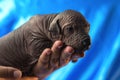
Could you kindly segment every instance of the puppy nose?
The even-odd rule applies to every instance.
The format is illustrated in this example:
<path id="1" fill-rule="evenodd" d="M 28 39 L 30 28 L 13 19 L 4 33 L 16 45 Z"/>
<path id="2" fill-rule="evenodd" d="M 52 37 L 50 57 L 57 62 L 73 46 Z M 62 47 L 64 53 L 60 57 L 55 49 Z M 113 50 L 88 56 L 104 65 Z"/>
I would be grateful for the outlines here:
<path id="1" fill-rule="evenodd" d="M 85 50 L 89 49 L 91 43 L 90 42 L 90 38 L 85 38 L 87 39 L 82 40 L 82 44 L 83 50 Z"/>

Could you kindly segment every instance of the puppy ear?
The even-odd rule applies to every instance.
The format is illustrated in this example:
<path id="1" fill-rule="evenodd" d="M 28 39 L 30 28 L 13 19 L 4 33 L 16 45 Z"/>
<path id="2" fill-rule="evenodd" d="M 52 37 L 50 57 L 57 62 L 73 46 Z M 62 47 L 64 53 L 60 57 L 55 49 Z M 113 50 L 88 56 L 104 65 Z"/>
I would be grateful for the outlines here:
<path id="1" fill-rule="evenodd" d="M 55 20 L 50 24 L 49 31 L 55 34 L 60 34 L 61 32 L 61 28 L 59 24 L 59 20 L 57 20 L 59 19 Z"/>

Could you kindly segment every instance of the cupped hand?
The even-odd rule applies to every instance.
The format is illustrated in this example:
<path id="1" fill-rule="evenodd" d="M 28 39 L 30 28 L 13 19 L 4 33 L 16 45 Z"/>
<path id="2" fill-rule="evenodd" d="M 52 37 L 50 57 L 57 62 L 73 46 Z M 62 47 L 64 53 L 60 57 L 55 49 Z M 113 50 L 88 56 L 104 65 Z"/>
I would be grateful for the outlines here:
<path id="1" fill-rule="evenodd" d="M 35 74 L 41 79 L 45 78 L 45 77 L 57 69 L 61 67 L 66 65 L 67 64 L 68 64 L 71 59 L 72 53 L 74 53 L 74 49 L 72 47 L 68 46 L 67 46 L 63 49 L 62 50 L 63 43 L 60 41 L 56 41 L 51 48 L 50 50 L 50 48 L 46 48 L 42 53 L 39 58 L 38 62 L 35 66 L 33 72 L 34 70 L 34 74 Z"/>
<path id="2" fill-rule="evenodd" d="M 36 76 L 31 76 L 34 77 L 36 77 L 35 79 L 31 78 L 32 77 L 23 78 L 22 77 L 22 72 L 19 70 L 15 68 L 10 67 L 0 66 L 0 77 L 3 78 L 14 80 L 28 80 L 26 79 L 33 80 L 37 80 L 37 77 L 39 78 L 41 80 L 48 76 L 50 74 L 57 69 L 58 69 L 63 66 L 67 65 L 74 55 L 73 56 L 74 50 L 71 46 L 65 46 L 67 47 L 63 48 L 63 42 L 59 40 L 55 42 L 51 48 L 47 48 L 43 51 L 38 60 L 38 61 L 34 67 L 32 73 Z"/>

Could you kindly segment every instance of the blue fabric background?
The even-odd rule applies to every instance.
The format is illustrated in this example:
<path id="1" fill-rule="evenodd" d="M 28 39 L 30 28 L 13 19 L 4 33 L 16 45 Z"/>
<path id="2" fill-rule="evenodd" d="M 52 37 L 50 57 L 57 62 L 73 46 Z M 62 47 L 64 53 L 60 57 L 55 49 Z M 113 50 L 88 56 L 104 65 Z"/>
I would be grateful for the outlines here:
<path id="1" fill-rule="evenodd" d="M 56 71 L 45 79 L 48 80 L 120 80 L 120 0 L 85 0 L 59 0 L 0 0 L 0 37 L 17 28 L 28 20 L 32 15 L 39 14 L 47 14 L 59 12 L 63 11 L 67 9 L 71 9 L 76 10 L 82 13 L 91 25 L 90 31 L 90 35 L 92 40 L 92 44 L 90 50 L 86 51 L 85 54 L 86 54 L 84 58 L 80 58 L 78 62 L 77 63 L 73 63 L 71 62 L 66 66 Z"/>

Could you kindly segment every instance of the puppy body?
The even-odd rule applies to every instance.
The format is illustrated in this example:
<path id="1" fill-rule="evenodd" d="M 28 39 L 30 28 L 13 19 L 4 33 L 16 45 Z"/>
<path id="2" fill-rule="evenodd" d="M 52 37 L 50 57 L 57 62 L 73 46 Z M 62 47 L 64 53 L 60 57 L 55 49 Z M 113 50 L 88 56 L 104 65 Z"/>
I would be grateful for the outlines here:
<path id="1" fill-rule="evenodd" d="M 0 65 L 5 66 L 11 66 L 19 69 L 23 72 L 23 76 L 33 75 L 32 72 L 33 69 L 35 64 L 37 63 L 38 59 L 42 52 L 45 48 L 51 48 L 52 44 L 57 40 L 61 40 L 66 44 L 64 45 L 69 45 L 73 47 L 76 51 L 76 53 L 80 53 L 85 50 L 84 49 L 85 45 L 82 44 L 82 42 L 85 38 L 89 38 L 88 32 L 89 32 L 89 25 L 88 23 L 82 15 L 78 12 L 72 10 L 68 10 L 64 12 L 59 14 L 42 15 L 37 15 L 33 17 L 27 22 L 19 28 L 16 30 L 1 38 L 0 39 Z M 90 39 L 89 39 L 87 45 L 90 45 Z"/>

